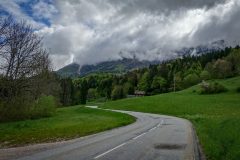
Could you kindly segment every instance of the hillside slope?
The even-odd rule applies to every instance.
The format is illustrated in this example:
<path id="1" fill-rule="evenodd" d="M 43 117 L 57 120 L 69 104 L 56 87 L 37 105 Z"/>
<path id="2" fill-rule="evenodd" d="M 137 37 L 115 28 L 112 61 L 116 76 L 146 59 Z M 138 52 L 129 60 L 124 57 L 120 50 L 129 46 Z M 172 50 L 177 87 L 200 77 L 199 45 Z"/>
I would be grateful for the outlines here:
<path id="1" fill-rule="evenodd" d="M 60 69 L 56 72 L 57 74 L 63 77 L 75 77 L 79 76 L 80 65 L 75 63 L 71 63 L 73 64 L 70 64 Z"/>
<path id="2" fill-rule="evenodd" d="M 120 60 L 108 61 L 99 63 L 95 65 L 86 65 L 80 66 L 79 64 L 73 63 L 66 66 L 62 68 L 57 71 L 58 74 L 64 77 L 71 77 L 84 76 L 93 73 L 123 73 L 127 71 L 129 71 L 133 69 L 148 67 L 151 64 L 157 64 L 161 62 L 157 61 L 141 61 L 136 59 L 132 59 L 124 58 Z"/>
<path id="3" fill-rule="evenodd" d="M 116 101 L 109 102 L 105 103 L 102 107 L 107 108 L 136 111 L 170 115 L 181 117 L 188 119 L 193 122 L 194 126 L 196 127 L 197 133 L 200 139 L 200 142 L 208 159 L 213 160 L 237 160 L 240 156 L 240 152 L 239 148 L 240 144 L 240 139 L 239 135 L 240 131 L 240 93 L 237 93 L 236 88 L 240 86 L 240 77 L 237 77 L 228 79 L 224 80 L 215 80 L 227 87 L 229 91 L 225 93 L 209 95 L 202 95 L 198 94 L 199 87 L 198 85 L 182 91 L 174 93 L 170 93 L 147 97 L 127 99 Z"/>

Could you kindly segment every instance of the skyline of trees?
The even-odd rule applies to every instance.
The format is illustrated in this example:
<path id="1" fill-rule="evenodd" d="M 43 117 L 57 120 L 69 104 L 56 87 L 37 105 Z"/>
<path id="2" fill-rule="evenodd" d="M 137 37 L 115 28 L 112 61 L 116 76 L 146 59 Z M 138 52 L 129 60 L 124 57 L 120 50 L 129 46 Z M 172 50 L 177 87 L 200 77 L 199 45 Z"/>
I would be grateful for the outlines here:
<path id="1" fill-rule="evenodd" d="M 178 58 L 173 60 L 166 61 L 156 65 L 151 65 L 147 68 L 138 69 L 128 72 L 124 74 L 111 74 L 107 73 L 91 74 L 85 77 L 75 78 L 68 83 L 72 83 L 76 93 L 80 95 L 76 96 L 77 97 L 84 100 L 78 103 L 85 104 L 87 100 L 91 100 L 105 98 L 105 100 L 114 100 L 124 98 L 128 95 L 133 95 L 136 90 L 144 91 L 148 95 L 152 95 L 174 91 L 182 90 L 198 83 L 204 80 L 219 78 L 226 78 L 234 76 L 239 75 L 239 63 L 234 59 L 240 59 L 240 49 L 236 48 L 227 48 L 221 51 L 216 51 L 198 56 L 186 56 L 182 58 Z M 80 96 L 82 91 L 88 95 L 84 97 Z M 84 85 L 80 84 L 84 82 Z M 84 86 L 84 88 L 80 87 Z"/>

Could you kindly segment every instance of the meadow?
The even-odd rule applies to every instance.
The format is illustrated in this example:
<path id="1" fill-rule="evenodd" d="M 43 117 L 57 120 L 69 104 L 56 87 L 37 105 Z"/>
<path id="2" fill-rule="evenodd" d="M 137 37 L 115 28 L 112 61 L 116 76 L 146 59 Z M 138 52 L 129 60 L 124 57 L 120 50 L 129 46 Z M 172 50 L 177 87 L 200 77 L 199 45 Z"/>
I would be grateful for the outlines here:
<path id="1" fill-rule="evenodd" d="M 200 141 L 200 143 L 208 160 L 239 160 L 240 156 L 240 93 L 236 91 L 240 84 L 240 77 L 230 78 L 231 79 L 214 80 L 225 86 L 228 90 L 227 92 L 217 94 L 205 95 L 199 94 L 200 86 L 198 85 L 192 87 L 185 90 L 173 93 L 169 93 L 152 96 L 124 99 L 116 101 L 110 101 L 101 105 L 102 108 L 106 108 L 144 112 L 159 114 L 170 115 L 186 118 L 193 123 Z"/>
<path id="2" fill-rule="evenodd" d="M 57 109 L 57 111 L 52 117 L 48 117 L 34 120 L 29 120 L 14 122 L 0 123 L 0 148 L 18 146 L 43 142 L 52 142 L 76 138 L 103 131 L 129 124 L 135 121 L 135 118 L 129 115 L 115 112 L 101 110 L 88 108 L 81 106 L 75 106 L 62 108 Z"/>

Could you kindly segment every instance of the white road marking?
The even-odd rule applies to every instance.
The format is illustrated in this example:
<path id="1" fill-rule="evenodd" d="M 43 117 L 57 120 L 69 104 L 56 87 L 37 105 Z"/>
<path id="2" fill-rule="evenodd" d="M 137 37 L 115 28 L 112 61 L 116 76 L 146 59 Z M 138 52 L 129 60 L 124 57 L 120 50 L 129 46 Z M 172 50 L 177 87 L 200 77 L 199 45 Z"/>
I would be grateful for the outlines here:
<path id="1" fill-rule="evenodd" d="M 133 140 L 135 140 L 142 136 L 146 134 L 146 132 L 143 133 L 133 138 Z"/>
<path id="2" fill-rule="evenodd" d="M 164 119 L 161 120 L 161 125 L 163 125 L 164 121 Z"/>
<path id="3" fill-rule="evenodd" d="M 164 123 L 164 122 L 163 118 L 161 121 L 157 126 L 157 127 L 161 127 Z"/>
<path id="4" fill-rule="evenodd" d="M 96 159 L 97 159 L 111 152 L 116 149 L 121 147 L 125 145 L 127 143 L 123 143 L 119 145 L 101 154 L 93 158 Z"/>
<path id="5" fill-rule="evenodd" d="M 152 128 L 148 131 L 150 132 L 157 128 L 156 126 Z"/>
<path id="6" fill-rule="evenodd" d="M 115 150 L 127 144 L 129 142 L 125 142 L 121 144 L 103 153 L 93 158 L 96 159 L 97 159 Z M 162 126 L 164 122 L 163 118 L 160 123 L 156 126 L 147 131 L 149 132 L 152 131 L 158 127 Z M 133 138 L 132 140 L 135 140 L 142 136 L 146 134 L 147 132 L 145 132 Z"/>

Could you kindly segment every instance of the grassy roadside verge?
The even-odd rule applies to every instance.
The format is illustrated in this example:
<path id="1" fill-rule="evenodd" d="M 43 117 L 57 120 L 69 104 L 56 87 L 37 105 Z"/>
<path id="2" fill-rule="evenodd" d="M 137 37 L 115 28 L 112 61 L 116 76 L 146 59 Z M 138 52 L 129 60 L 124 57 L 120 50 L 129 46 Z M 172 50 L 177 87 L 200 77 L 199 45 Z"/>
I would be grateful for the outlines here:
<path id="1" fill-rule="evenodd" d="M 226 86 L 229 91 L 225 93 L 210 95 L 200 95 L 196 92 L 199 88 L 198 85 L 183 91 L 175 93 L 170 93 L 154 96 L 138 98 L 129 99 L 125 99 L 117 101 L 107 102 L 100 107 L 107 108 L 128 110 L 161 114 L 171 115 L 181 117 L 188 119 L 193 123 L 195 127 L 205 154 L 209 160 L 238 160 L 240 156 L 240 124 L 240 93 L 236 93 L 236 88 L 240 86 L 240 77 L 230 78 L 232 79 L 222 80 L 216 80 L 220 83 Z"/>
<path id="2" fill-rule="evenodd" d="M 80 137 L 95 133 L 129 124 L 135 121 L 135 118 L 129 115 L 115 112 L 93 109 L 79 106 L 70 107 L 62 108 L 58 109 L 56 114 L 52 117 L 39 119 L 35 120 L 29 120 L 16 122 L 4 123 L 0 123 L 0 148 L 4 147 L 17 146 L 28 144 L 43 142 L 50 142 Z"/>

